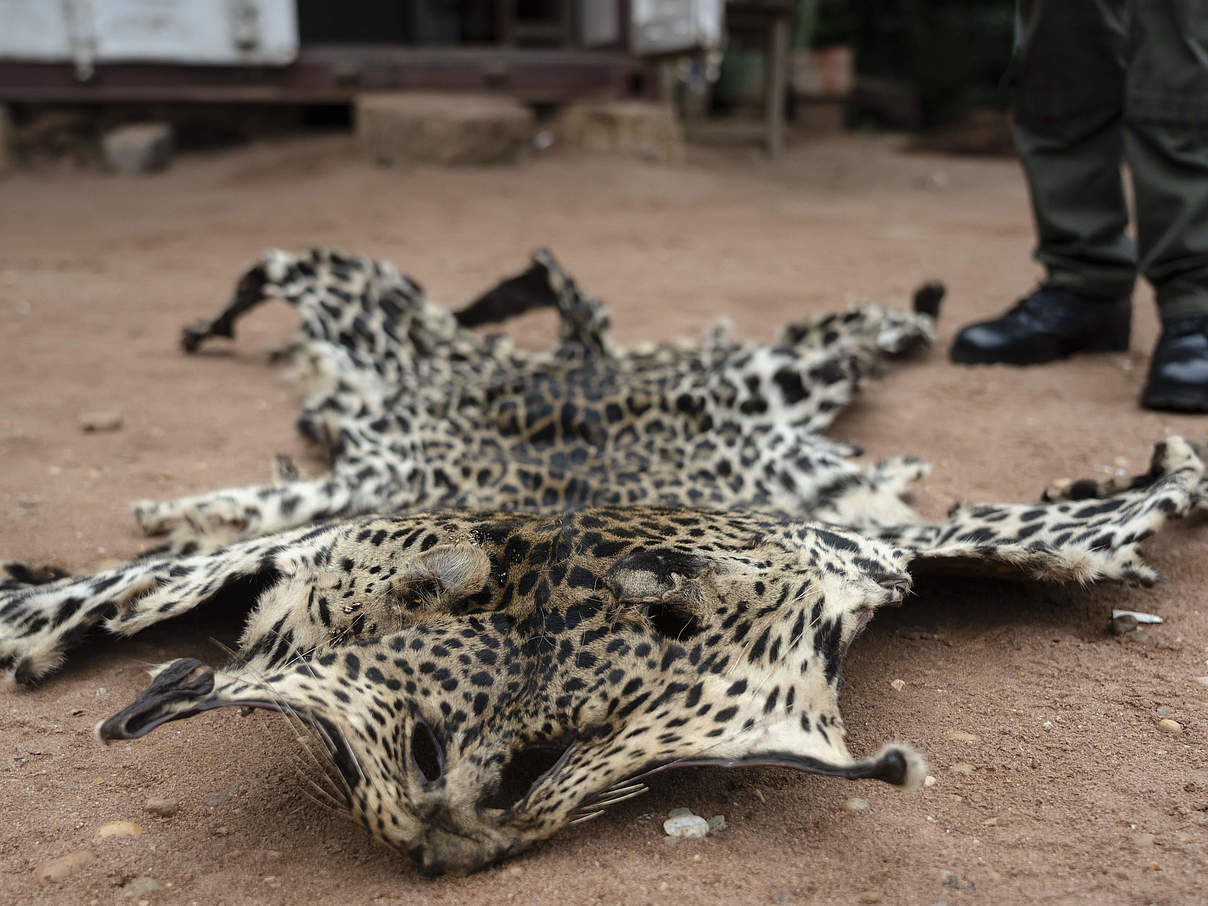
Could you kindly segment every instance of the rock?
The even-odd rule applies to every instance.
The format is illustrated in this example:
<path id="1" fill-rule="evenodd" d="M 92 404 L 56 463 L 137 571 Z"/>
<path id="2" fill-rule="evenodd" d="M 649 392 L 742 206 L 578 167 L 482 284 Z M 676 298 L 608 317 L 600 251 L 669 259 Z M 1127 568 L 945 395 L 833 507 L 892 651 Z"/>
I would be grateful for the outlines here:
<path id="1" fill-rule="evenodd" d="M 112 431 L 120 429 L 123 424 L 123 417 L 121 413 L 116 411 L 94 411 L 82 413 L 79 417 L 80 426 L 83 431 L 88 433 L 95 432 Z"/>
<path id="2" fill-rule="evenodd" d="M 941 191 L 947 188 L 950 184 L 950 178 L 947 172 L 942 170 L 934 170 L 923 176 L 918 179 L 918 183 L 921 188 L 937 191 Z"/>
<path id="3" fill-rule="evenodd" d="M 861 811 L 869 809 L 869 804 L 866 799 L 855 797 L 846 799 L 841 806 L 844 810 L 851 811 Z"/>
<path id="4" fill-rule="evenodd" d="M 973 764 L 960 762 L 952 765 L 951 770 L 956 773 L 966 776 L 969 776 L 973 774 L 975 769 Z"/>
<path id="5" fill-rule="evenodd" d="M 1182 733 L 1184 727 L 1178 722 L 1170 718 L 1166 718 L 1158 721 L 1157 726 L 1160 731 L 1169 735 L 1178 735 Z"/>
<path id="6" fill-rule="evenodd" d="M 171 162 L 174 150 L 174 138 L 172 126 L 165 121 L 121 126 L 104 133 L 101 140 L 102 149 L 107 165 L 116 172 L 129 175 L 149 173 L 165 169 Z"/>
<path id="7" fill-rule="evenodd" d="M 160 888 L 159 882 L 150 876 L 140 876 L 132 880 L 123 886 L 122 891 L 124 896 L 136 900 L 141 899 L 146 897 Z"/>
<path id="8" fill-rule="evenodd" d="M 145 830 L 139 825 L 129 821 L 113 821 L 100 825 L 94 833 L 94 839 L 101 839 L 110 837 L 135 836 L 143 834 Z"/>
<path id="9" fill-rule="evenodd" d="M 980 739 L 977 735 L 963 731 L 949 731 L 945 737 L 947 740 L 971 743 L 976 742 Z"/>
<path id="10" fill-rule="evenodd" d="M 1110 624 L 1110 630 L 1112 634 L 1118 636 L 1127 634 L 1136 630 L 1138 623 L 1135 617 L 1130 614 L 1123 613 L 1113 617 Z"/>
<path id="11" fill-rule="evenodd" d="M 694 814 L 691 809 L 682 807 L 671 809 L 668 813 L 668 818 L 676 818 L 695 815 Z"/>
<path id="12" fill-rule="evenodd" d="M 1156 713 L 1159 718 L 1169 717 L 1173 710 L 1170 706 L 1163 705 L 1156 708 Z"/>
<path id="13" fill-rule="evenodd" d="M 591 101 L 571 104 L 560 114 L 558 127 L 561 139 L 570 146 L 597 153 L 607 153 L 665 163 L 682 161 L 684 154 L 684 142 L 681 128 L 670 107 L 664 104 L 638 101 Z"/>
<path id="14" fill-rule="evenodd" d="M 144 810 L 150 814 L 159 817 L 168 818 L 173 816 L 179 811 L 180 805 L 178 801 L 164 798 L 157 798 L 153 797 L 145 800 L 144 805 Z"/>
<path id="15" fill-rule="evenodd" d="M 41 863 L 35 870 L 35 877 L 39 884 L 59 883 L 90 863 L 95 858 L 90 851 L 76 851 Z"/>
<path id="16" fill-rule="evenodd" d="M 1112 614 L 1113 619 L 1121 617 L 1132 617 L 1139 624 L 1145 624 L 1149 625 L 1160 624 L 1164 622 L 1160 616 L 1144 612 L 1118 609 L 1113 609 Z"/>
<path id="17" fill-rule="evenodd" d="M 531 145 L 535 119 L 530 109 L 512 99 L 488 95 L 424 92 L 395 92 L 359 95 L 355 103 L 356 134 L 361 146 L 372 159 L 379 163 L 416 162 L 449 165 L 484 165 L 515 162 Z"/>
<path id="18" fill-rule="evenodd" d="M 935 777 L 931 775 L 926 775 L 924 782 L 924 788 L 930 788 L 935 786 L 937 781 Z"/>
<path id="19" fill-rule="evenodd" d="M 711 817 L 707 821 L 710 834 L 716 834 L 723 830 L 728 826 L 724 815 L 716 815 Z"/>
<path id="20" fill-rule="evenodd" d="M 665 833 L 670 837 L 685 838 L 702 838 L 707 836 L 709 832 L 709 824 L 704 818 L 689 814 L 667 819 L 663 825 Z"/>
<path id="21" fill-rule="evenodd" d="M 899 679 L 895 679 L 890 682 L 891 688 L 895 691 L 901 691 L 905 688 L 906 684 L 903 680 Z"/>
<path id="22" fill-rule="evenodd" d="M 789 888 L 781 888 L 773 895 L 772 899 L 774 903 L 781 904 L 792 902 L 795 896 Z"/>

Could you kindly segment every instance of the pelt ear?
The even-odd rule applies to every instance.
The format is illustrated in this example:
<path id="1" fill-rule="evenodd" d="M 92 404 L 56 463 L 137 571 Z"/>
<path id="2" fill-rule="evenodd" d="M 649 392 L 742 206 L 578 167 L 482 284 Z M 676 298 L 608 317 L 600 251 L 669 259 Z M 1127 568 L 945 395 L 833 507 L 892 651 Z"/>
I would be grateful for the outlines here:
<path id="1" fill-rule="evenodd" d="M 429 585 L 437 594 L 459 597 L 474 594 L 483 588 L 490 574 L 491 563 L 482 547 L 466 542 L 437 545 L 415 557 L 404 574 L 399 577 L 401 585 Z"/>
<path id="2" fill-rule="evenodd" d="M 685 580 L 695 579 L 705 568 L 707 561 L 701 557 L 668 549 L 656 548 L 633 552 L 614 564 L 605 575 L 604 582 L 618 600 L 637 603 L 658 601 L 671 591 L 684 588 Z"/>

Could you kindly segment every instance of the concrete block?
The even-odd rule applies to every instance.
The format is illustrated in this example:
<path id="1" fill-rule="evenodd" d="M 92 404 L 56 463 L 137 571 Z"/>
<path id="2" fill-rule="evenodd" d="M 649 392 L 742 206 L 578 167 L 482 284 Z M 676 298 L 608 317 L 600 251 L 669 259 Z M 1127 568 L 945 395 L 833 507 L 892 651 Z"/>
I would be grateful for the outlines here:
<path id="1" fill-rule="evenodd" d="M 172 126 L 167 123 L 157 122 L 121 126 L 108 131 L 102 137 L 101 143 L 105 160 L 110 169 L 122 174 L 137 174 L 154 172 L 166 168 L 171 162 L 174 150 L 174 138 Z"/>
<path id="2" fill-rule="evenodd" d="M 356 131 L 359 142 L 369 156 L 379 163 L 418 162 L 448 165 L 486 165 L 514 162 L 531 147 L 534 129 L 534 117 L 531 110 L 513 99 L 488 95 L 422 92 L 361 94 L 356 101 Z"/>
<path id="3" fill-rule="evenodd" d="M 577 102 L 567 107 L 560 116 L 559 132 L 562 139 L 568 146 L 601 153 L 608 153 L 660 162 L 678 162 L 684 158 L 684 143 L 682 129 L 670 107 L 664 104 L 635 101 Z"/>

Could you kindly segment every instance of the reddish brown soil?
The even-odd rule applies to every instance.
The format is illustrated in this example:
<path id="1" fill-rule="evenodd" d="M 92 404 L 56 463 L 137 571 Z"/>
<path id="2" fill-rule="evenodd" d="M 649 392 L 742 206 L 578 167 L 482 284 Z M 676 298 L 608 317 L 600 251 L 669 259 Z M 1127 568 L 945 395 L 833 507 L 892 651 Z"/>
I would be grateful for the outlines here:
<path id="1" fill-rule="evenodd" d="M 90 735 L 93 723 L 130 702 L 151 663 L 186 654 L 221 661 L 208 636 L 231 639 L 234 620 L 197 619 L 77 654 L 63 673 L 34 691 L 0 692 L 0 902 L 132 903 L 130 879 L 155 878 L 151 903 L 575 903 L 972 902 L 1183 903 L 1202 900 L 1208 857 L 1207 673 L 1206 527 L 1182 523 L 1148 544 L 1166 580 L 1152 591 L 1110 587 L 1082 594 L 1027 585 L 924 584 L 905 609 L 882 616 L 852 649 L 843 696 L 852 751 L 869 752 L 890 736 L 912 740 L 929 755 L 936 784 L 919 795 L 776 770 L 686 771 L 659 780 L 651 792 L 496 869 L 465 879 L 426 880 L 360 830 L 312 803 L 294 773 L 290 732 L 279 719 L 218 712 L 168 726 L 135 744 L 101 748 Z M 0 555 L 80 569 L 141 550 L 125 502 L 264 480 L 275 451 L 307 456 L 292 427 L 294 400 L 265 364 L 264 349 L 293 329 L 284 305 L 253 314 L 234 346 L 187 359 L 175 347 L 181 324 L 218 310 L 241 267 L 265 248 L 333 244 L 386 257 L 418 276 L 435 298 L 456 304 L 523 263 L 529 249 L 548 243 L 584 285 L 612 304 L 621 340 L 694 334 L 721 314 L 757 338 L 788 320 L 866 297 L 904 302 L 917 282 L 938 276 L 949 285 L 941 343 L 964 321 L 999 310 L 1036 279 L 1023 185 L 1013 162 L 900 155 L 887 140 L 848 138 L 799 145 L 776 165 L 741 154 L 694 153 L 681 169 L 562 155 L 492 171 L 381 170 L 360 161 L 345 139 L 304 140 L 179 161 L 169 173 L 141 180 L 66 172 L 9 175 L 0 189 Z M 834 431 L 878 454 L 917 452 L 936 466 L 919 495 L 933 516 L 955 498 L 1029 501 L 1054 477 L 1144 468 L 1152 442 L 1168 433 L 1205 434 L 1208 420 L 1140 412 L 1135 405 L 1156 327 L 1148 291 L 1140 293 L 1132 352 L 1030 370 L 954 368 L 939 350 L 873 386 Z M 730 827 L 715 838 L 665 845 L 660 820 L 675 806 L 726 816 Z M 1118 639 L 1104 632 L 1112 605 L 1162 613 L 1165 625 Z M 96 858 L 61 884 L 37 885 L 34 868 L 46 859 L 81 849 Z M 126 419 L 120 432 L 82 434 L 78 414 L 116 407 Z M 97 826 L 124 818 L 143 825 L 142 836 L 93 839 Z M 166 820 L 143 812 L 146 797 L 178 799 L 181 811 Z M 1178 737 L 1157 731 L 1164 714 L 1186 726 Z M 866 797 L 867 811 L 842 810 L 847 796 Z M 532 334 L 550 329 L 540 317 L 516 328 Z"/>

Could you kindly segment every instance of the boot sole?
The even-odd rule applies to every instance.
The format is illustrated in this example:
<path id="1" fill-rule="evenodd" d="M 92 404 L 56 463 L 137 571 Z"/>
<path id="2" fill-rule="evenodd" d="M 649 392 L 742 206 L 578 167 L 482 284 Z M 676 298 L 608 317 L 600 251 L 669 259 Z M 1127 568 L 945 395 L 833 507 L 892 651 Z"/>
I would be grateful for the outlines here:
<path id="1" fill-rule="evenodd" d="M 1129 339 L 1126 335 L 1123 339 L 1117 337 L 1101 338 L 1085 343 L 1075 341 L 1058 344 L 1058 348 L 1027 354 L 1018 353 L 1009 355 L 955 345 L 950 349 L 949 358 L 951 362 L 958 364 L 976 365 L 987 364 L 1006 364 L 1020 366 L 1035 365 L 1064 360 L 1078 354 L 1098 354 L 1127 352 L 1129 348 Z"/>
<path id="2" fill-rule="evenodd" d="M 1140 402 L 1142 408 L 1150 410 L 1179 412 L 1193 414 L 1208 413 L 1208 388 L 1200 388 L 1193 390 L 1182 388 L 1147 388 L 1143 392 Z"/>

